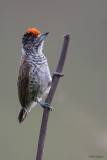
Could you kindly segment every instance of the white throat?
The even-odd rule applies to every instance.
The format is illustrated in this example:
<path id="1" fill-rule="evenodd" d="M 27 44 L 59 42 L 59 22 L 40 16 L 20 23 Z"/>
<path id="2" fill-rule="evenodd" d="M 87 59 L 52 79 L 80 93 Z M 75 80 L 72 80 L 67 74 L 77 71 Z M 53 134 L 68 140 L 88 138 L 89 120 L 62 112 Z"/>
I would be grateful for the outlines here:
<path id="1" fill-rule="evenodd" d="M 42 53 L 44 42 L 45 41 L 42 41 L 40 46 L 38 48 L 38 53 Z"/>

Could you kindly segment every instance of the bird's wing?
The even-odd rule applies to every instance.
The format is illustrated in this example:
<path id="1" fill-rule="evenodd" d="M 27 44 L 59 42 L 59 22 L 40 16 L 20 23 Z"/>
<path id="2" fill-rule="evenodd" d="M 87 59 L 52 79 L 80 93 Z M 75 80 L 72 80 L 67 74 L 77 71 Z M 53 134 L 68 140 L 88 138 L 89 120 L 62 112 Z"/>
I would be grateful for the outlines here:
<path id="1" fill-rule="evenodd" d="M 28 59 L 24 59 L 20 67 L 19 71 L 18 84 L 17 82 L 18 90 L 18 94 L 20 103 L 23 108 L 26 108 L 26 93 L 29 83 L 29 76 L 30 66 L 27 60 Z"/>

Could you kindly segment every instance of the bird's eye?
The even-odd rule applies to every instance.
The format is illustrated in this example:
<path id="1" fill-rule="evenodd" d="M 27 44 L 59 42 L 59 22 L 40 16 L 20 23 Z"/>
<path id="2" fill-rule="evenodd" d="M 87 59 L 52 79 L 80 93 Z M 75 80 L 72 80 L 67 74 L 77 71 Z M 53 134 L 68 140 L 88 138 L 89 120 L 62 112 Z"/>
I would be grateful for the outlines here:
<path id="1" fill-rule="evenodd" d="M 40 34 L 37 34 L 37 37 L 40 37 Z"/>

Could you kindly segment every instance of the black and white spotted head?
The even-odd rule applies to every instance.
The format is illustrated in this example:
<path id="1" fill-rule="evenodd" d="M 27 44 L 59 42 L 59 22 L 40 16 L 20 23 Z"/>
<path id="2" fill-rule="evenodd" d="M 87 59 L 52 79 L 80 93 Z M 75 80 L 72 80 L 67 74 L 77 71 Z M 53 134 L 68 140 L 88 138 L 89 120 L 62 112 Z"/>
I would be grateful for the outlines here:
<path id="1" fill-rule="evenodd" d="M 21 42 L 22 49 L 22 53 L 23 55 L 27 55 L 33 53 L 34 53 L 34 54 L 42 52 L 42 50 L 44 42 L 44 38 L 48 35 L 49 32 L 48 32 L 41 34 L 42 33 L 35 28 L 29 28 L 25 33 L 22 38 L 22 44 Z"/>

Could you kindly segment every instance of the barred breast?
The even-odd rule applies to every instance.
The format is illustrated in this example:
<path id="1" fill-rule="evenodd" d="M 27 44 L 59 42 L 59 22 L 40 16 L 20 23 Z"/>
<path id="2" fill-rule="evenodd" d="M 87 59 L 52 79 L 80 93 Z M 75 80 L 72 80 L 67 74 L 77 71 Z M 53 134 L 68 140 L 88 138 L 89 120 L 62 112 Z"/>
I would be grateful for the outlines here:
<path id="1" fill-rule="evenodd" d="M 35 55 L 30 55 L 29 60 L 30 65 L 31 67 L 30 66 L 29 77 L 29 85 L 27 91 L 28 102 L 29 101 L 33 101 L 37 98 L 41 98 L 47 93 L 48 93 L 50 88 L 51 82 L 52 81 L 50 73 L 49 68 L 46 57 L 42 54 L 37 54 Z"/>

